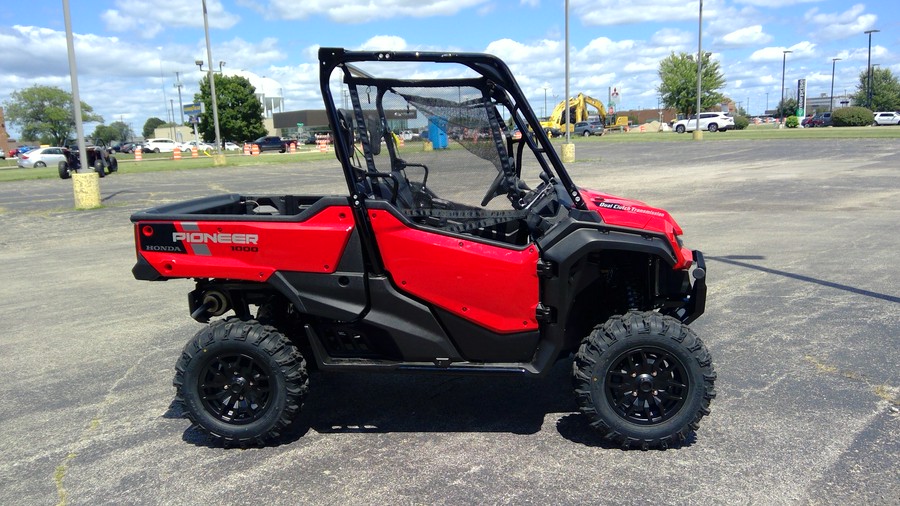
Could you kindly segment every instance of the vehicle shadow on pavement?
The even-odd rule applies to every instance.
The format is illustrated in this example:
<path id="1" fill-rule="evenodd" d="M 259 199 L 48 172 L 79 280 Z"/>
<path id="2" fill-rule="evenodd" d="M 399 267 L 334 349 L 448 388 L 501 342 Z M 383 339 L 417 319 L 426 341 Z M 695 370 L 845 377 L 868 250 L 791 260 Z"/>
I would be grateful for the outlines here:
<path id="1" fill-rule="evenodd" d="M 856 294 L 896 303 L 900 303 L 900 297 L 880 293 L 812 277 L 780 270 L 765 267 L 745 262 L 738 260 L 765 260 L 765 257 L 752 255 L 728 255 L 724 256 L 705 256 L 706 259 L 720 262 L 736 266 L 755 270 L 766 273 L 789 278 L 809 283 L 816 284 L 823 286 Z"/>
<path id="2" fill-rule="evenodd" d="M 546 378 L 384 374 L 312 374 L 310 382 L 311 392 L 299 421 L 319 433 L 390 432 L 506 432 L 516 434 L 534 434 L 540 430 L 548 413 L 571 412 L 576 409 L 569 375 L 571 361 L 560 361 Z"/>

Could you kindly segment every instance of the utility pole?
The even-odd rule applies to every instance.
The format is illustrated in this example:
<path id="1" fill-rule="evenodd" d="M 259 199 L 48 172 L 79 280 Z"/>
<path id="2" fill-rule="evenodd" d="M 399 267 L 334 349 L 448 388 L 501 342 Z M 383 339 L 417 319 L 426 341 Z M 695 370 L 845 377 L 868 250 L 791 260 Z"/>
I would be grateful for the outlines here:
<path id="1" fill-rule="evenodd" d="M 832 58 L 832 62 L 833 64 L 831 82 L 830 103 L 829 112 L 833 112 L 834 87 L 835 65 L 836 61 L 842 60 L 839 58 Z"/>
<path id="2" fill-rule="evenodd" d="M 181 91 L 183 86 L 182 82 L 180 80 L 180 72 L 176 72 L 176 81 L 174 85 L 178 90 L 179 104 L 181 115 L 181 124 L 184 125 L 184 112 L 183 108 L 182 95 Z"/>
<path id="3" fill-rule="evenodd" d="M 872 104 L 872 77 L 871 54 L 871 47 L 872 33 L 877 33 L 881 30 L 874 29 L 863 32 L 868 35 L 868 48 L 867 71 L 866 94 L 866 101 L 867 99 L 866 107 L 871 110 Z"/>

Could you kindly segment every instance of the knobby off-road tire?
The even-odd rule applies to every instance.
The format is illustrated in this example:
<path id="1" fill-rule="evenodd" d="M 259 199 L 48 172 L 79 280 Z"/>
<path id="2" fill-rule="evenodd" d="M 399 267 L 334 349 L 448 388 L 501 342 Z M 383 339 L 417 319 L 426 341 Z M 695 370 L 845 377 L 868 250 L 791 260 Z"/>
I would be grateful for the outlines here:
<path id="1" fill-rule="evenodd" d="M 58 164 L 58 174 L 61 179 L 68 179 L 71 177 L 67 161 L 59 161 Z"/>
<path id="2" fill-rule="evenodd" d="M 640 449 L 665 448 L 679 444 L 698 428 L 701 419 L 710 413 L 709 404 L 715 396 L 714 385 L 716 377 L 708 351 L 691 329 L 674 318 L 651 312 L 630 312 L 622 316 L 615 316 L 605 323 L 597 326 L 581 344 L 573 365 L 574 387 L 580 411 L 588 417 L 591 425 L 607 439 L 626 449 L 635 447 Z"/>
<path id="3" fill-rule="evenodd" d="M 94 165 L 94 169 L 100 178 L 102 178 L 105 176 L 105 172 L 103 163 L 101 160 L 97 160 Z"/>
<path id="4" fill-rule="evenodd" d="M 263 325 L 254 320 L 242 321 L 236 317 L 214 322 L 199 332 L 187 343 L 176 365 L 176 373 L 173 383 L 176 389 L 176 398 L 184 405 L 188 418 L 200 429 L 222 440 L 226 445 L 235 444 L 240 446 L 261 445 L 278 437 L 301 411 L 303 401 L 308 391 L 308 377 L 304 358 L 294 345 L 274 327 Z"/>

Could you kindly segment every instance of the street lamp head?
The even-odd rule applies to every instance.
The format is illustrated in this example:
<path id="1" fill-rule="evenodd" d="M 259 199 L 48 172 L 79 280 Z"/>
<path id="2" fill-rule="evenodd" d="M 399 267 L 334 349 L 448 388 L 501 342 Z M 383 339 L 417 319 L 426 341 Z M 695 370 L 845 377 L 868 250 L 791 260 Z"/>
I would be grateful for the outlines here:
<path id="1" fill-rule="evenodd" d="M 785 55 L 789 53 L 791 53 L 794 51 L 790 50 L 783 50 L 783 54 L 785 54 Z"/>
<path id="2" fill-rule="evenodd" d="M 195 64 L 199 67 L 202 72 L 203 68 L 204 62 L 205 61 L 197 59 L 199 60 L 195 60 Z"/>
<path id="3" fill-rule="evenodd" d="M 881 31 L 877 29 L 873 29 L 871 30 L 866 31 L 863 33 L 868 34 L 877 33 Z"/>
<path id="4" fill-rule="evenodd" d="M 836 58 L 832 58 L 832 60 L 833 62 L 840 61 L 844 58 L 842 58 L 834 57 Z"/>

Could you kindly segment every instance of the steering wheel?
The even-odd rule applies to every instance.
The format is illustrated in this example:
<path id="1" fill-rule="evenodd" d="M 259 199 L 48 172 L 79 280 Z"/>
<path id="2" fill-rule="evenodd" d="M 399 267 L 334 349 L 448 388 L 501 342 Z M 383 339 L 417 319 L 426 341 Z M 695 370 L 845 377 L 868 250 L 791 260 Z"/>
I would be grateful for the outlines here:
<path id="1" fill-rule="evenodd" d="M 503 171 L 498 171 L 498 175 L 491 184 L 486 193 L 481 203 L 482 207 L 486 206 L 495 197 L 500 195 L 500 188 L 504 181 L 506 176 Z"/>

